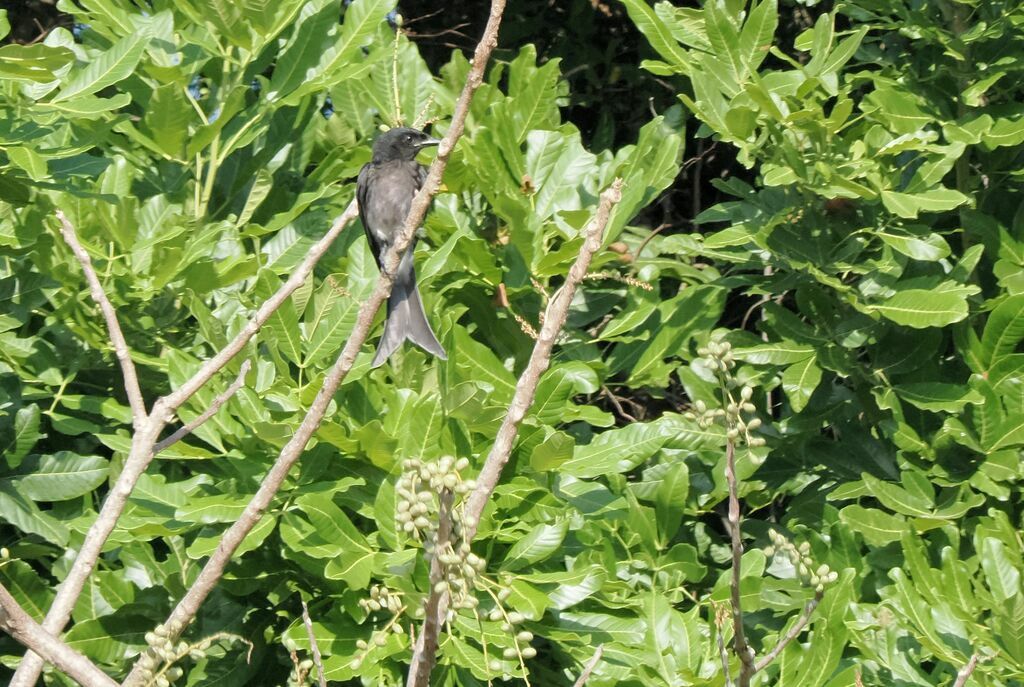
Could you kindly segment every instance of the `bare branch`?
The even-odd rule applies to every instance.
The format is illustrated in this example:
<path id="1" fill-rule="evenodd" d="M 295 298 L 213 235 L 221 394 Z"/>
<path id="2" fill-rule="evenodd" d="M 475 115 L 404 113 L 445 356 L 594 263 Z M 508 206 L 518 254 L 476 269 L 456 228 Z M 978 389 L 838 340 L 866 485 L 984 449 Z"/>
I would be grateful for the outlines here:
<path id="1" fill-rule="evenodd" d="M 169 409 L 174 412 L 199 389 L 232 360 L 259 331 L 266 322 L 309 277 L 317 263 L 344 229 L 358 217 L 358 204 L 354 199 L 335 221 L 329 231 L 315 244 L 309 250 L 303 260 L 278 291 L 260 306 L 254 316 L 226 347 L 217 353 L 210 359 L 187 381 L 163 399 Z"/>
<path id="2" fill-rule="evenodd" d="M 824 595 L 824 591 L 817 591 L 812 600 L 807 603 L 798 620 L 785 636 L 777 643 L 775 647 L 759 660 L 754 667 L 754 672 L 759 672 L 767 667 L 778 657 L 788 644 L 797 638 L 809 622 L 814 611 L 820 603 Z"/>
<path id="3" fill-rule="evenodd" d="M 753 652 L 749 645 L 744 631 L 740 589 L 741 579 L 741 562 L 743 551 L 741 532 L 740 510 L 735 461 L 735 443 L 730 438 L 726 447 L 726 465 L 725 472 L 729 490 L 728 513 L 728 521 L 731 539 L 732 559 L 731 599 L 734 636 L 734 650 L 741 660 L 741 667 L 738 682 L 739 687 L 749 687 L 750 680 L 755 671 Z"/>
<path id="4" fill-rule="evenodd" d="M 594 654 L 584 668 L 580 676 L 574 684 L 574 687 L 584 687 L 591 674 L 599 662 L 603 655 L 603 643 L 597 647 Z"/>
<path id="5" fill-rule="evenodd" d="M 503 469 L 509 458 L 520 425 L 532 403 L 541 376 L 548 367 L 553 346 L 566 320 L 570 303 L 580 282 L 585 278 L 592 257 L 600 248 L 613 206 L 621 200 L 622 179 L 616 179 L 611 186 L 601 194 L 598 210 L 584 232 L 585 240 L 564 284 L 549 303 L 543 319 L 543 325 L 526 368 L 519 378 L 512 401 L 486 460 L 477 479 L 477 487 L 468 498 L 466 508 L 466 540 L 472 539 L 485 506 L 498 483 Z"/>
<path id="6" fill-rule="evenodd" d="M 85 687 L 117 687 L 117 682 L 104 673 L 85 656 L 75 651 L 62 641 L 47 631 L 27 614 L 4 586 L 0 584 L 0 627 L 14 639 L 46 660 Z"/>
<path id="7" fill-rule="evenodd" d="M 967 664 L 958 672 L 956 680 L 953 685 L 953 687 L 963 687 L 966 685 L 967 681 L 977 667 L 980 657 L 977 653 L 971 654 L 971 656 Z"/>
<path id="8" fill-rule="evenodd" d="M 438 557 L 449 548 L 452 526 L 451 510 L 453 503 L 453 493 L 446 489 L 441 493 L 438 526 L 433 549 L 429 579 L 430 589 L 425 605 L 425 612 L 423 625 L 415 643 L 407 680 L 407 687 L 428 687 L 430 675 L 435 664 L 438 647 L 438 637 L 442 621 L 438 613 L 443 594 L 434 591 L 436 587 L 443 579 L 445 568 Z"/>
<path id="9" fill-rule="evenodd" d="M 90 287 L 91 296 L 102 312 L 115 353 L 121 368 L 128 401 L 132 411 L 133 423 L 136 430 L 147 417 L 146 407 L 138 381 L 136 370 L 114 308 L 104 291 L 87 252 L 77 238 L 75 229 L 62 210 L 58 209 L 55 213 L 61 224 L 61 233 L 80 264 Z"/>
<path id="10" fill-rule="evenodd" d="M 60 586 L 42 625 L 48 632 L 59 634 L 69 621 L 74 606 L 95 566 L 101 551 L 122 513 L 134 487 L 154 456 L 154 448 L 159 436 L 177 409 L 237 355 L 273 314 L 306 280 L 321 257 L 325 254 L 342 230 L 358 216 L 358 204 L 353 200 L 321 239 L 311 247 L 295 271 L 273 296 L 262 304 L 252 318 L 232 341 L 203 365 L 190 379 L 169 395 L 156 401 L 146 421 L 136 428 L 129 453 L 121 473 L 105 499 L 98 516 L 90 527 L 68 574 Z M 39 657 L 29 651 L 16 670 L 9 687 L 35 687 L 44 664 Z"/>
<path id="11" fill-rule="evenodd" d="M 216 397 L 209 407 L 197 417 L 184 425 L 166 438 L 156 443 L 153 449 L 154 456 L 191 433 L 217 413 L 222 406 L 244 385 L 245 377 L 251 368 L 251 360 L 246 359 L 242 364 L 238 375 L 225 391 Z"/>
<path id="12" fill-rule="evenodd" d="M 433 197 L 440 190 L 441 179 L 457 140 L 462 134 L 473 94 L 482 82 L 485 66 L 497 42 L 497 30 L 505 0 L 493 0 L 487 27 L 474 56 L 473 64 L 455 108 L 450 127 L 438 147 L 438 153 L 420 190 L 412 201 L 404 226 L 386 255 L 375 289 L 360 308 L 354 329 L 334 364 L 325 376 L 322 385 L 299 427 L 284 447 L 240 517 L 224 533 L 217 547 L 196 579 L 164 624 L 175 638 L 195 616 L 200 606 L 222 576 L 234 552 L 259 521 L 322 420 L 335 393 L 355 362 L 356 357 L 367 337 L 377 312 L 390 293 L 394 274 L 402 255 L 409 246 L 417 229 L 422 223 Z M 234 341 L 210 361 L 192 378 L 166 399 L 168 406 L 175 407 L 186 399 L 243 347 L 247 338 L 238 344 Z M 125 687 L 138 686 L 144 678 L 144 669 L 138 660 L 124 683 Z M 266 318 L 284 301 L 276 295 L 257 312 L 257 319 L 266 309 Z M 345 213 L 353 218 L 358 213 L 354 202 Z M 251 321 L 243 333 L 251 328 L 253 335 L 258 328 Z M 286 296 L 301 284 L 300 279 Z M 294 274 L 285 285 L 293 284 Z"/>
<path id="13" fill-rule="evenodd" d="M 469 542 L 475 535 L 480 517 L 486 504 L 497 485 L 503 469 L 509 458 L 519 427 L 533 401 L 540 378 L 548 366 L 555 341 L 565 323 L 569 307 L 578 286 L 585 277 L 592 257 L 600 248 L 613 206 L 621 200 L 622 179 L 616 179 L 610 188 L 602 193 L 597 212 L 584 232 L 585 239 L 576 261 L 570 269 L 565 282 L 548 304 L 541 329 L 526 367 L 519 379 L 509 409 L 497 434 L 493 445 L 477 479 L 477 486 L 467 500 L 463 520 L 463 538 Z M 426 642 L 417 643 L 411 662 L 405 687 L 419 687 L 426 684 L 437 656 L 427 655 L 429 647 Z M 440 626 L 448 612 L 448 596 L 432 585 L 426 603 L 426 613 L 421 634 L 426 632 L 429 625 Z"/>
<path id="14" fill-rule="evenodd" d="M 318 670 L 318 677 L 319 687 L 327 687 L 321 653 L 317 643 L 307 604 L 303 599 L 302 604 L 302 616 L 303 620 L 311 646 L 314 663 Z"/>

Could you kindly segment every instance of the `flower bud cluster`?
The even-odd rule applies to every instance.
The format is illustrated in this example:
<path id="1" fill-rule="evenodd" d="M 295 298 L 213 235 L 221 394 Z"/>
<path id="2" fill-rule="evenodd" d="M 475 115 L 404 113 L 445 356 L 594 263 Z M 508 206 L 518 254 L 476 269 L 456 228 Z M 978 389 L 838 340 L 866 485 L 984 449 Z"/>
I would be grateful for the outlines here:
<path id="1" fill-rule="evenodd" d="M 438 511 L 438 496 L 444 489 L 460 495 L 470 493 L 476 486 L 474 480 L 462 480 L 460 472 L 469 467 L 469 461 L 465 458 L 456 459 L 451 456 L 445 456 L 435 462 L 427 462 L 417 459 L 408 459 L 403 462 L 403 472 L 396 485 L 396 492 L 398 497 L 396 519 L 398 527 L 407 534 L 429 541 L 436 530 Z"/>
<path id="2" fill-rule="evenodd" d="M 693 410 L 684 414 L 687 419 L 696 421 L 700 427 L 706 428 L 721 420 L 726 428 L 727 439 L 734 442 L 741 441 L 751 447 L 762 446 L 766 443 L 764 439 L 751 433 L 761 427 L 762 421 L 758 417 L 745 418 L 756 412 L 756 406 L 752 403 L 753 389 L 750 385 L 742 385 L 739 390 L 739 398 L 734 398 L 731 390 L 737 384 L 732 372 L 736 364 L 729 343 L 712 341 L 705 347 L 698 348 L 698 354 L 704 359 L 708 368 L 717 372 L 723 386 L 723 407 L 710 408 L 703 400 L 698 400 L 694 403 Z"/>
<path id="3" fill-rule="evenodd" d="M 399 613 L 403 609 L 403 604 L 400 593 L 393 592 L 383 585 L 373 585 L 370 589 L 368 599 L 359 599 L 358 604 L 368 613 L 386 610 L 393 614 Z"/>
<path id="4" fill-rule="evenodd" d="M 149 647 L 140 659 L 140 664 L 148 684 L 157 687 L 167 687 L 183 676 L 185 670 L 174 664 L 187 657 L 195 661 L 201 660 L 206 657 L 206 652 L 213 643 L 221 639 L 228 639 L 241 641 L 252 646 L 250 642 L 236 635 L 225 633 L 218 633 L 192 644 L 180 640 L 175 641 L 174 637 L 180 634 L 183 628 L 175 626 L 166 626 L 161 624 L 145 634 L 145 639 Z"/>
<path id="5" fill-rule="evenodd" d="M 766 549 L 766 555 L 772 556 L 777 553 L 787 556 L 791 563 L 797 571 L 802 583 L 814 588 L 816 593 L 823 593 L 825 588 L 838 580 L 838 572 L 831 570 L 829 566 L 823 563 L 819 565 L 810 557 L 810 544 L 806 541 L 797 546 L 792 543 L 783 535 L 772 529 L 768 534 L 773 544 Z"/>
<path id="6" fill-rule="evenodd" d="M 298 660 L 297 655 L 293 653 L 293 668 L 287 680 L 287 687 L 302 687 L 308 684 L 308 678 L 312 670 L 314 663 L 311 659 Z"/>
<path id="7" fill-rule="evenodd" d="M 508 587 L 501 587 L 496 596 L 497 605 L 487 614 L 487 619 L 493 622 L 501 622 L 501 630 L 511 635 L 513 645 L 502 649 L 502 660 L 495 658 L 490 659 L 488 663 L 489 669 L 494 672 L 503 671 L 505 667 L 502 662 L 516 660 L 520 662 L 534 658 L 537 654 L 537 650 L 529 644 L 534 640 L 533 632 L 517 627 L 524 622 L 525 618 L 522 613 L 515 611 L 505 611 L 504 604 L 512 593 Z M 506 681 L 512 679 L 512 674 L 503 672 L 502 679 Z"/>

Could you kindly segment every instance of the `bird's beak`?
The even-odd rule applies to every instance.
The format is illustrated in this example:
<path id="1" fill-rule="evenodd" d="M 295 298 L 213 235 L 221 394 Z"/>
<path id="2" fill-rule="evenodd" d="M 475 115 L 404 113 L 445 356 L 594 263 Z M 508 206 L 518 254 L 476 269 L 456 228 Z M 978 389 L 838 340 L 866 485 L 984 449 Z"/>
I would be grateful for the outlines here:
<path id="1" fill-rule="evenodd" d="M 432 138 L 428 138 L 418 143 L 418 148 L 422 148 L 439 145 L 441 141 L 438 139 Z"/>

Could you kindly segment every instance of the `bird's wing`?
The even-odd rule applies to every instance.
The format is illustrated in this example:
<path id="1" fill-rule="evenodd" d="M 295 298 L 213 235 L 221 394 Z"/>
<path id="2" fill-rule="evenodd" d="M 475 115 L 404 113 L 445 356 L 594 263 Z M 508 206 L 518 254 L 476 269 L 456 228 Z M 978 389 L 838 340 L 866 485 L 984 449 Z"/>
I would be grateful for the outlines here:
<path id="1" fill-rule="evenodd" d="M 376 262 L 379 264 L 381 247 L 369 226 L 368 219 L 369 187 L 373 177 L 374 167 L 372 163 L 367 163 L 361 168 L 357 180 L 356 196 L 358 201 L 360 217 L 363 229 Z"/>
<path id="2" fill-rule="evenodd" d="M 416 187 L 417 191 L 422 187 L 428 175 L 428 168 L 416 162 L 417 168 L 415 176 L 416 180 Z"/>

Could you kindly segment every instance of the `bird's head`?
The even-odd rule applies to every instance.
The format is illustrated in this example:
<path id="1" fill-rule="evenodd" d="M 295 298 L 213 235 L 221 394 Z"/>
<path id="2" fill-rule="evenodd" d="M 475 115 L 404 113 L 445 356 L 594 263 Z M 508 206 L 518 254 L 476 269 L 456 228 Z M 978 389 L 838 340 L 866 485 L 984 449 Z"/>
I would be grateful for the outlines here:
<path id="1" fill-rule="evenodd" d="M 423 132 L 416 129 L 405 127 L 398 127 L 389 130 L 378 137 L 373 146 L 373 162 L 384 162 L 398 160 L 413 160 L 422 148 L 440 144 L 440 141 L 429 136 Z"/>

